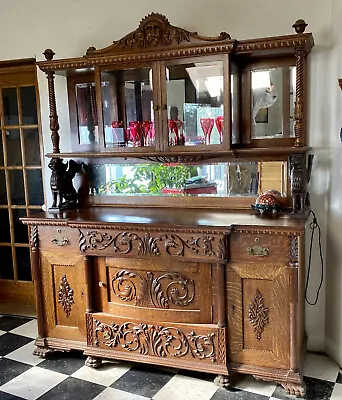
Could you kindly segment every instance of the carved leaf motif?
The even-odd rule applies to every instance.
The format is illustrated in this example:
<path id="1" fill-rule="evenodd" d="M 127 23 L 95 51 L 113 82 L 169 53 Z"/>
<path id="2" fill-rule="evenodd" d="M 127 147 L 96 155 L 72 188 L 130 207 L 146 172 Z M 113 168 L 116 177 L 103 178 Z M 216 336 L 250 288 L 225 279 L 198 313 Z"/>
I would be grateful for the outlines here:
<path id="1" fill-rule="evenodd" d="M 74 305 L 74 299 L 73 297 L 74 291 L 71 289 L 66 277 L 64 274 L 61 278 L 59 291 L 58 292 L 58 303 L 60 303 L 62 308 L 64 311 L 67 317 L 69 317 L 71 313 L 71 307 L 73 303 Z"/>
<path id="2" fill-rule="evenodd" d="M 261 341 L 261 336 L 263 332 L 265 327 L 269 322 L 268 313 L 269 315 L 269 310 L 264 304 L 264 300 L 259 290 L 257 288 L 256 293 L 254 298 L 249 306 L 249 313 L 248 311 L 249 320 L 252 325 L 258 341 Z"/>
<path id="3" fill-rule="evenodd" d="M 115 275 L 112 280 L 112 288 L 115 295 L 125 302 L 129 302 L 134 301 L 135 305 L 137 305 L 140 303 L 141 297 L 144 291 L 143 290 L 144 283 L 146 284 L 145 280 L 137 274 L 131 271 L 127 270 L 120 270 Z"/>
<path id="4" fill-rule="evenodd" d="M 114 323 L 110 325 L 94 320 L 95 324 L 95 339 L 94 344 L 98 346 L 102 345 L 113 348 L 120 347 L 128 351 L 136 351 L 140 354 L 161 357 L 174 357 L 179 358 L 189 354 L 194 358 L 203 360 L 208 359 L 212 362 L 216 362 L 216 353 L 214 341 L 215 333 L 211 333 L 207 335 L 196 335 L 195 331 L 187 334 L 176 328 L 150 325 L 144 324 L 136 324 L 129 322 L 124 323 L 120 325 Z"/>

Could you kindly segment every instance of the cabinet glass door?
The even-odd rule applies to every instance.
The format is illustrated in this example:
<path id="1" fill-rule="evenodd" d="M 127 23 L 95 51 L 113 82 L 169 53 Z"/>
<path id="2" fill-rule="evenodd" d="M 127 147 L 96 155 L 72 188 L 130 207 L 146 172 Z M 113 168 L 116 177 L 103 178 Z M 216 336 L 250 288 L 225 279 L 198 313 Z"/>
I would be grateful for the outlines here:
<path id="1" fill-rule="evenodd" d="M 155 125 L 152 75 L 152 67 L 147 67 L 143 68 L 131 68 L 123 70 L 101 71 L 101 85 L 102 103 L 104 135 L 105 147 L 109 148 L 116 147 L 129 147 L 138 148 L 155 146 Z"/>
<path id="2" fill-rule="evenodd" d="M 223 143 L 224 121 L 224 95 L 223 62 L 219 60 L 212 61 L 197 61 L 185 63 L 167 63 L 165 68 L 166 82 L 168 141 L 168 146 L 180 146 L 217 145 Z"/>

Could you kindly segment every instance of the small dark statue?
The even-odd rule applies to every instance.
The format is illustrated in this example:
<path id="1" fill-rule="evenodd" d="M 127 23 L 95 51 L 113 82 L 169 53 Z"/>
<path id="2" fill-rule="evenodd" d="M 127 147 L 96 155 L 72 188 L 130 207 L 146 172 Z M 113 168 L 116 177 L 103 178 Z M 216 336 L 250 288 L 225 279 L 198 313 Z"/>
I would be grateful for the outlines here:
<path id="1" fill-rule="evenodd" d="M 63 163 L 62 159 L 58 158 L 52 158 L 48 165 L 52 172 L 50 180 L 50 185 L 53 197 L 53 203 L 51 209 L 60 210 L 64 210 L 77 207 L 78 195 L 73 185 L 73 179 L 77 173 L 81 171 L 81 165 L 76 162 L 73 159 L 66 163 Z"/>
<path id="2" fill-rule="evenodd" d="M 307 190 L 307 185 L 310 180 L 313 159 L 313 155 L 309 155 L 308 160 L 308 167 L 306 164 L 306 158 L 305 154 L 294 154 L 290 156 L 290 175 L 291 185 L 292 207 L 292 214 L 305 215 L 309 209 L 310 205 L 309 194 Z"/>

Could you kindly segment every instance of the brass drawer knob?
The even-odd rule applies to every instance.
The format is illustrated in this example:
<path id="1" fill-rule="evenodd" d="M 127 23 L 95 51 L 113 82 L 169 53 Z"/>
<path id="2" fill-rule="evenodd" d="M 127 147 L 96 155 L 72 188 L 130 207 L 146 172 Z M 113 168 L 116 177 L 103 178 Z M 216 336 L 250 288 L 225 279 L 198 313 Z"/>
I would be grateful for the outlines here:
<path id="1" fill-rule="evenodd" d="M 99 280 L 98 285 L 101 289 L 101 287 L 106 287 L 106 283 L 101 281 L 100 282 Z"/>
<path id="2" fill-rule="evenodd" d="M 69 244 L 69 239 L 67 237 L 63 237 L 61 234 L 61 230 L 59 229 L 57 229 L 58 235 L 54 236 L 51 240 L 52 243 L 57 245 L 58 246 L 64 246 Z"/>

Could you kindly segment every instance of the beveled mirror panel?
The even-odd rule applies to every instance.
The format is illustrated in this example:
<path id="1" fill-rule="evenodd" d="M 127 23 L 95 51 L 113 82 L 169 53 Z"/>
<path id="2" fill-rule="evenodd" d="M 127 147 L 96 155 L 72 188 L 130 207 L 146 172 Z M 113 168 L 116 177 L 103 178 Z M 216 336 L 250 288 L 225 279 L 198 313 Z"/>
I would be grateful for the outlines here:
<path id="1" fill-rule="evenodd" d="M 279 138 L 294 137 L 294 108 L 296 71 L 296 67 L 281 67 L 277 68 L 259 69 L 251 71 L 251 113 L 252 139 Z"/>
<path id="2" fill-rule="evenodd" d="M 193 196 L 226 197 L 234 196 L 255 197 L 262 192 L 272 189 L 278 192 L 280 196 L 287 196 L 287 162 L 232 162 L 200 165 L 156 164 L 96 164 L 88 166 L 88 171 L 90 190 L 90 194 L 94 196 L 179 196 Z"/>

